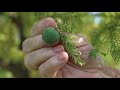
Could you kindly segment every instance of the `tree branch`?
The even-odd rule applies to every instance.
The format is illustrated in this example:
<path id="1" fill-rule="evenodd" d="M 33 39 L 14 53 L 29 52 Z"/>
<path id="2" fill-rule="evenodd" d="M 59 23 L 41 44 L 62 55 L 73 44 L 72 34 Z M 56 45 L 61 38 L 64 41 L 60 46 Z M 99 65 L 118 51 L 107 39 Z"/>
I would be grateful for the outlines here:
<path id="1" fill-rule="evenodd" d="M 9 14 L 9 16 L 14 24 L 15 24 L 18 29 L 19 34 L 20 38 L 20 42 L 19 49 L 22 50 L 22 43 L 25 39 L 24 33 L 23 32 L 24 28 L 23 24 L 21 20 L 23 20 L 21 18 L 16 16 L 16 14 Z"/>

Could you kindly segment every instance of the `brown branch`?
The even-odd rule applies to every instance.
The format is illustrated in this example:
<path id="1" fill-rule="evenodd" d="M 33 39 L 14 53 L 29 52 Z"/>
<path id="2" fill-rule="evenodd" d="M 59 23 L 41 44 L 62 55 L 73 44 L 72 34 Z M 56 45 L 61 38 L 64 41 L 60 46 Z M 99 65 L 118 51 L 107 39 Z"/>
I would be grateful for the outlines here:
<path id="1" fill-rule="evenodd" d="M 19 49 L 22 50 L 22 43 L 25 39 L 24 33 L 23 32 L 24 28 L 23 23 L 21 17 L 18 17 L 14 14 L 10 14 L 9 16 L 14 24 L 15 24 L 18 29 L 19 34 L 20 38 L 20 42 Z"/>

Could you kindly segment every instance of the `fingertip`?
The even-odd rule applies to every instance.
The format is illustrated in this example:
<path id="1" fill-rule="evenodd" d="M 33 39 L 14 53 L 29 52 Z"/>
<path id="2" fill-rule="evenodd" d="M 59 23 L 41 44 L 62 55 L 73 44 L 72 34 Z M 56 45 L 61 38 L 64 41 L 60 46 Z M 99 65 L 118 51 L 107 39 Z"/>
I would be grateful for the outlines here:
<path id="1" fill-rule="evenodd" d="M 68 56 L 67 52 L 61 52 L 60 55 L 59 53 L 57 57 L 59 61 L 63 61 L 67 62 L 69 57 Z"/>
<path id="2" fill-rule="evenodd" d="M 43 24 L 45 24 L 45 28 L 46 27 L 50 26 L 56 28 L 57 27 L 57 23 L 56 22 L 53 18 L 49 17 L 43 20 Z"/>
<path id="3" fill-rule="evenodd" d="M 57 76 L 56 75 L 56 72 L 66 64 L 68 60 L 68 54 L 66 52 L 62 52 L 53 57 L 48 60 L 41 65 L 39 67 L 39 71 L 42 76 L 53 77 Z"/>
<path id="4" fill-rule="evenodd" d="M 25 55 L 27 53 L 28 45 L 27 47 L 28 39 L 27 39 L 23 41 L 22 46 L 22 50 Z"/>
<path id="5" fill-rule="evenodd" d="M 44 28 L 51 27 L 56 28 L 57 27 L 57 23 L 56 22 L 53 18 L 49 17 L 47 18 L 46 18 L 36 23 L 33 27 L 31 31 L 31 37 L 32 37 L 36 35 L 41 34 L 43 32 Z"/>
<path id="6" fill-rule="evenodd" d="M 59 46 L 53 47 L 53 50 L 54 52 L 59 54 L 59 53 L 64 51 L 64 47 L 61 45 L 57 45 Z"/>

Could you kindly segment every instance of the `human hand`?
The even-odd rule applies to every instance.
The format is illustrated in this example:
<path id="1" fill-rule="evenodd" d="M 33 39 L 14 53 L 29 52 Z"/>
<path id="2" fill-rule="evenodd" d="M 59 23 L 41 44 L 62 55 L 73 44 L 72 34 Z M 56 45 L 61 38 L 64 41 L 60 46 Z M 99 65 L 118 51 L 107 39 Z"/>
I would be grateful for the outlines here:
<path id="1" fill-rule="evenodd" d="M 99 55 L 97 55 L 96 59 L 92 59 L 89 55 L 89 53 L 93 48 L 89 43 L 85 37 L 81 35 L 75 35 L 79 38 L 76 41 L 76 48 L 81 52 L 81 56 L 80 58 L 84 60 L 86 63 L 85 65 L 81 67 L 81 66 L 74 64 L 65 51 L 63 46 L 61 45 L 59 45 L 55 47 L 51 46 L 47 44 L 42 40 L 42 36 L 41 34 L 44 29 L 44 28 L 51 27 L 56 28 L 57 26 L 57 25 L 54 19 L 50 18 L 45 18 L 47 19 L 42 20 L 32 27 L 31 37 L 27 39 L 23 42 L 23 50 L 25 54 L 25 63 L 26 67 L 32 70 L 37 70 L 39 71 L 39 75 L 43 77 L 54 78 L 93 78 L 108 77 L 103 73 L 101 72 L 101 68 L 104 64 L 103 60 L 101 59 Z"/>

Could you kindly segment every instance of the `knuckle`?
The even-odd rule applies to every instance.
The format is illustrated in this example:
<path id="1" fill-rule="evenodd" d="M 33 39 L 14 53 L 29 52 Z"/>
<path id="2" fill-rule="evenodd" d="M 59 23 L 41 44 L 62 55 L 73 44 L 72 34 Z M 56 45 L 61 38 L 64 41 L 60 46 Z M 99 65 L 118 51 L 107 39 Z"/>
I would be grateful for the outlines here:
<path id="1" fill-rule="evenodd" d="M 26 43 L 26 40 L 24 40 L 22 44 L 23 49 L 24 48 Z"/>
<path id="2" fill-rule="evenodd" d="M 45 69 L 44 71 L 42 66 L 43 65 L 39 66 L 39 74 L 43 76 L 47 75 L 47 73 L 45 73 Z"/>
<path id="3" fill-rule="evenodd" d="M 47 61 L 46 63 L 40 65 L 39 67 L 39 71 L 41 75 L 49 75 L 54 72 L 53 63 Z M 51 61 L 52 61 L 52 60 L 51 59 Z M 53 59 L 53 61 L 54 61 L 54 60 Z"/>
<path id="4" fill-rule="evenodd" d="M 25 57 L 24 62 L 25 66 L 29 69 L 31 70 L 35 70 L 38 69 L 34 67 L 30 59 L 30 55 L 28 53 Z"/>
<path id="5" fill-rule="evenodd" d="M 49 17 L 50 18 L 46 18 L 43 23 L 44 23 L 44 27 L 50 27 L 48 26 L 56 27 L 56 23 L 54 19 Z"/>
<path id="6" fill-rule="evenodd" d="M 29 68 L 29 63 L 30 65 L 28 58 L 29 60 L 29 56 L 27 54 L 24 59 L 24 62 L 25 66 Z"/>
<path id="7" fill-rule="evenodd" d="M 33 38 L 29 38 L 25 40 L 22 44 L 22 48 L 24 53 L 28 53 L 34 49 L 37 44 L 39 40 L 36 40 L 34 36 Z"/>
<path id="8" fill-rule="evenodd" d="M 44 46 L 44 41 L 43 42 L 42 35 L 37 35 L 34 40 L 37 43 L 35 45 L 36 47 L 39 47 L 42 48 Z M 40 46 L 41 46 L 41 47 Z"/>
<path id="9" fill-rule="evenodd" d="M 41 34 L 41 33 L 45 27 L 51 27 L 49 26 L 54 27 L 56 27 L 56 23 L 54 19 L 50 17 L 42 20 L 41 20 L 35 24 L 32 28 L 31 33 L 31 37 L 35 36 L 36 35 Z"/>
<path id="10" fill-rule="evenodd" d="M 32 47 L 31 40 L 32 42 L 32 38 L 28 38 L 30 39 L 26 39 L 22 44 L 23 51 L 24 53 L 28 53 L 30 48 Z"/>
<path id="11" fill-rule="evenodd" d="M 84 41 L 87 41 L 87 38 L 84 36 L 82 37 Z"/>
<path id="12" fill-rule="evenodd" d="M 53 18 L 49 17 L 44 20 L 46 21 L 55 21 Z"/>
<path id="13" fill-rule="evenodd" d="M 87 44 L 85 48 L 86 50 L 91 48 L 92 47 L 88 44 L 88 46 Z"/>
<path id="14" fill-rule="evenodd" d="M 26 44 L 27 40 L 27 39 L 23 41 L 22 46 L 23 52 L 27 51 L 26 50 L 26 46 L 27 42 Z"/>
<path id="15" fill-rule="evenodd" d="M 87 47 L 83 47 L 83 51 L 87 51 L 88 47 L 86 46 Z"/>
<path id="16" fill-rule="evenodd" d="M 77 34 L 78 38 L 82 38 L 83 40 L 87 40 L 87 38 L 81 34 Z"/>

